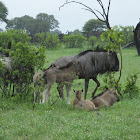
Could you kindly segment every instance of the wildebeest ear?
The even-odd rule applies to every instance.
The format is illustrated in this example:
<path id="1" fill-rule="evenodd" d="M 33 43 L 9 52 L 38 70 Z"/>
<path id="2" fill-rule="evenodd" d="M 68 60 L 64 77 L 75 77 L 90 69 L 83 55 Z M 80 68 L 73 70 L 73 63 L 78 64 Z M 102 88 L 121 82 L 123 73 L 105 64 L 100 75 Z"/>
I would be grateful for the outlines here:
<path id="1" fill-rule="evenodd" d="M 73 90 L 75 94 L 75 90 L 73 88 Z"/>
<path id="2" fill-rule="evenodd" d="M 81 90 L 82 92 L 83 94 L 83 89 Z"/>

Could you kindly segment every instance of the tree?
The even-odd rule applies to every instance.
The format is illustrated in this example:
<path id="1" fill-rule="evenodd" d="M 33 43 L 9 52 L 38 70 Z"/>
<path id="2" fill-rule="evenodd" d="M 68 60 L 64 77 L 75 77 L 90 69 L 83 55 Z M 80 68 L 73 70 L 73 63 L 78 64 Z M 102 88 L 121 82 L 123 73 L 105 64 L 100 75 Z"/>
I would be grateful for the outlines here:
<path id="1" fill-rule="evenodd" d="M 127 44 L 133 42 L 134 42 L 134 32 L 133 34 L 134 27 L 132 26 L 114 26 L 113 29 L 117 32 L 121 32 L 123 34 L 123 38 L 125 42 L 125 44 Z"/>
<path id="2" fill-rule="evenodd" d="M 71 33 L 75 35 L 82 34 L 80 30 L 78 29 L 76 29 Z"/>
<path id="3" fill-rule="evenodd" d="M 33 19 L 34 18 L 27 15 L 26 15 L 22 17 L 15 17 L 14 19 L 10 20 L 9 21 L 7 24 L 6 28 L 9 29 L 13 28 L 14 29 L 21 29 L 27 31 L 29 34 L 29 25 L 31 24 L 29 24 Z"/>
<path id="4" fill-rule="evenodd" d="M 90 20 L 86 22 L 83 28 L 83 33 L 84 31 L 85 36 L 89 37 L 90 36 L 95 32 L 101 32 L 106 28 L 106 24 L 98 19 L 90 19 Z"/>
<path id="5" fill-rule="evenodd" d="M 106 11 L 103 3 L 102 0 L 97 0 L 98 3 L 102 9 L 102 12 L 98 11 L 100 10 L 94 9 L 94 10 L 85 4 L 77 1 L 72 1 L 66 0 L 66 2 L 64 4 L 59 7 L 59 9 L 60 9 L 66 5 L 72 3 L 76 3 L 82 5 L 84 8 L 83 9 L 88 11 L 94 14 L 98 20 L 99 20 L 105 23 L 108 29 L 112 29 L 111 28 L 109 21 L 109 13 L 111 0 L 109 0 L 108 7 Z"/>
<path id="6" fill-rule="evenodd" d="M 139 56 L 140 54 L 140 22 L 139 22 L 136 27 L 134 31 L 134 39 L 137 50 Z"/>
<path id="7" fill-rule="evenodd" d="M 53 15 L 49 15 L 44 13 L 41 13 L 37 15 L 35 19 L 34 18 L 27 15 L 26 15 L 22 17 L 16 17 L 8 22 L 8 23 L 6 27 L 8 29 L 20 29 L 24 30 L 31 35 L 38 33 L 45 32 L 49 32 L 54 29 L 57 28 L 59 23 L 58 22 L 54 17 Z"/>
<path id="8" fill-rule="evenodd" d="M 3 3 L 3 2 L 0 1 L 0 21 L 5 22 L 7 23 L 8 21 L 6 17 L 7 17 L 8 13 L 8 9 L 7 8 Z"/>
<path id="9" fill-rule="evenodd" d="M 53 34 L 57 34 L 58 35 L 63 33 L 59 30 L 57 29 L 56 29 L 50 32 Z"/>

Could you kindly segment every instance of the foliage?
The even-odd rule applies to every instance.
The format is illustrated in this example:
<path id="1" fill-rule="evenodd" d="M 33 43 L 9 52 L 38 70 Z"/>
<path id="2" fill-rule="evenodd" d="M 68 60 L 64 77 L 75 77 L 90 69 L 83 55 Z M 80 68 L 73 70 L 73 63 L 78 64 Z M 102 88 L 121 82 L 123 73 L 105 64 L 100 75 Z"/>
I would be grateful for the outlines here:
<path id="1" fill-rule="evenodd" d="M 32 82 L 32 78 L 35 72 L 35 70 L 41 69 L 43 67 L 45 60 L 45 52 L 44 48 L 34 49 L 32 49 L 26 42 L 25 45 L 22 43 L 21 42 L 17 43 L 12 42 L 12 50 L 10 51 L 11 63 L 11 69 L 8 70 L 8 73 L 4 73 L 4 77 L 1 77 L 4 79 L 1 79 L 2 81 L 7 83 L 7 85 L 14 86 L 13 89 L 15 86 L 17 90 L 16 91 L 18 94 L 19 92 L 21 96 L 23 94 L 21 93 L 26 93 L 27 89 L 29 90 L 29 87 Z M 8 88 L 8 86 L 6 91 L 5 89 L 5 85 L 4 87 L 0 87 L 3 89 L 5 96 L 11 96 L 10 93 L 11 88 Z M 38 54 L 36 54 L 36 51 L 38 51 Z M 0 70 L 3 72 L 4 70 L 5 69 Z"/>
<path id="2" fill-rule="evenodd" d="M 35 34 L 35 42 L 39 43 L 42 47 L 43 46 L 45 45 L 46 35 L 43 31 L 42 33 L 39 33 Z"/>
<path id="3" fill-rule="evenodd" d="M 46 37 L 46 41 L 45 44 L 46 48 L 51 49 L 56 49 L 60 44 L 59 45 L 60 41 L 58 35 L 56 34 L 47 33 Z"/>
<path id="4" fill-rule="evenodd" d="M 120 94 L 122 91 L 122 85 L 121 84 L 117 85 L 117 80 L 115 78 L 114 73 L 109 73 L 105 74 L 105 75 L 103 79 L 104 85 L 105 86 L 101 88 L 104 89 L 106 87 L 111 88 L 115 88 Z"/>
<path id="5" fill-rule="evenodd" d="M 49 33 L 60 35 L 58 34 L 62 34 L 60 30 L 56 29 L 52 31 Z"/>
<path id="6" fill-rule="evenodd" d="M 133 30 L 134 32 L 134 27 L 132 26 L 124 26 L 126 27 L 120 26 L 114 26 L 113 29 L 115 32 L 121 32 L 123 35 L 123 39 L 125 43 L 126 44 L 127 44 L 134 41 L 134 35 Z"/>
<path id="7" fill-rule="evenodd" d="M 8 21 L 6 17 L 7 17 L 8 13 L 8 9 L 7 8 L 1 0 L 0 3 L 0 21 L 8 23 L 6 22 Z"/>
<path id="8" fill-rule="evenodd" d="M 15 17 L 14 19 L 10 20 L 9 21 L 6 27 L 8 29 L 21 29 L 25 31 L 31 35 L 38 33 L 45 32 L 49 32 L 54 29 L 58 27 L 59 23 L 58 22 L 54 17 L 53 15 L 49 15 L 44 13 L 41 13 L 37 15 L 35 19 L 34 18 L 27 15 L 26 15 L 22 17 Z"/>
<path id="9" fill-rule="evenodd" d="M 109 51 L 110 50 L 119 52 L 121 46 L 125 43 L 123 39 L 123 34 L 120 32 L 116 32 L 115 30 L 111 29 L 108 30 L 102 33 L 101 37 L 101 41 L 103 41 L 107 38 L 109 40 L 107 46 L 106 44 L 105 49 Z"/>
<path id="10" fill-rule="evenodd" d="M 97 37 L 93 36 L 89 36 L 91 37 L 88 39 L 89 46 L 94 47 L 94 46 L 97 41 Z"/>
<path id="11" fill-rule="evenodd" d="M 82 33 L 81 32 L 79 29 L 75 29 L 72 33 L 73 35 L 77 35 Z"/>
<path id="12" fill-rule="evenodd" d="M 124 93 L 125 94 L 126 94 L 131 98 L 135 96 L 136 96 L 136 95 L 138 92 L 138 87 L 136 86 L 136 82 L 138 77 L 137 74 L 131 74 L 133 75 L 129 75 L 127 78 L 127 82 L 125 86 Z"/>
<path id="13" fill-rule="evenodd" d="M 105 23 L 97 19 L 90 19 L 90 20 L 86 22 L 83 28 L 83 31 L 85 36 L 88 37 L 91 35 L 92 35 L 93 32 L 100 32 L 104 31 L 104 30 L 106 27 Z"/>
<path id="14" fill-rule="evenodd" d="M 68 48 L 82 48 L 86 40 L 86 38 L 80 34 L 76 35 L 70 34 L 72 35 L 65 35 L 63 39 L 65 43 L 67 49 Z"/>
<path id="15" fill-rule="evenodd" d="M 43 33 L 39 33 L 35 35 L 35 36 L 37 43 L 39 43 L 43 46 L 44 46 L 48 49 L 56 49 L 58 46 L 59 48 L 60 42 L 59 38 L 57 34 L 47 33 L 41 32 Z"/>
<path id="16" fill-rule="evenodd" d="M 0 32 L 0 47 L 5 48 L 3 49 L 7 48 L 8 42 L 10 42 L 14 41 L 15 43 L 19 42 L 23 43 L 30 42 L 31 38 L 32 37 L 29 37 L 27 33 L 24 32 L 26 31 L 20 30 L 16 30 L 10 29 L 12 30 L 7 30 L 4 32 Z"/>

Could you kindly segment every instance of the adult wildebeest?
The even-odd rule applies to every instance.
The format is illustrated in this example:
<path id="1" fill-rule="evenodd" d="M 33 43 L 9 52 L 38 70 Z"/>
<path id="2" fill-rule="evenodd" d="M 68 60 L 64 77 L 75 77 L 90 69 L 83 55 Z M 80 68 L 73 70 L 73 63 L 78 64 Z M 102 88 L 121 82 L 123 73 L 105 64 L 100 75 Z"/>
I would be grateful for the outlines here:
<path id="1" fill-rule="evenodd" d="M 42 82 L 46 83 L 46 88 L 43 95 L 43 101 L 41 102 L 45 103 L 45 100 L 48 101 L 48 96 L 51 100 L 51 87 L 55 82 L 58 83 L 58 87 L 60 87 L 66 85 L 67 97 L 67 103 L 70 104 L 71 88 L 73 80 L 76 79 L 77 75 L 80 75 L 82 71 L 81 70 L 81 64 L 79 62 L 73 61 L 71 62 L 70 62 L 65 66 L 60 68 L 58 67 L 52 66 L 47 69 L 43 72 L 39 73 L 39 76 L 37 73 L 34 77 L 34 83 L 38 83 L 38 80 L 44 78 L 44 81 Z M 36 92 L 34 92 L 34 104 L 36 100 Z"/>
<path id="2" fill-rule="evenodd" d="M 93 102 L 89 100 L 82 100 L 82 97 L 83 89 L 81 90 L 75 90 L 77 91 L 73 90 L 75 94 L 75 98 L 73 102 L 73 106 L 74 106 L 80 109 L 92 110 L 96 109 L 96 108 Z"/>
<path id="3" fill-rule="evenodd" d="M 92 101 L 95 105 L 96 108 L 99 109 L 102 107 L 107 107 L 111 106 L 115 103 L 119 101 L 120 101 L 119 97 L 114 89 L 107 89 L 109 88 L 105 89 L 104 91 L 93 98 Z"/>
<path id="4" fill-rule="evenodd" d="M 87 50 L 77 55 L 69 56 L 62 57 L 56 60 L 53 64 L 54 65 L 57 67 L 61 67 L 59 68 L 66 66 L 69 62 L 73 61 L 77 61 L 81 63 L 82 68 L 82 72 L 83 71 L 81 75 L 79 75 L 79 78 L 85 79 L 85 94 L 84 99 L 86 99 L 86 95 L 88 90 L 89 79 L 93 79 L 97 84 L 96 88 L 95 89 L 92 94 L 92 98 L 93 98 L 96 91 L 100 85 L 99 81 L 97 79 L 97 75 L 100 74 L 107 72 L 116 71 L 120 70 L 119 69 L 119 61 L 116 52 L 96 52 L 92 50 Z M 63 96 L 63 92 L 60 93 L 60 91 L 63 91 L 62 87 L 58 87 L 59 94 L 62 96 Z"/>

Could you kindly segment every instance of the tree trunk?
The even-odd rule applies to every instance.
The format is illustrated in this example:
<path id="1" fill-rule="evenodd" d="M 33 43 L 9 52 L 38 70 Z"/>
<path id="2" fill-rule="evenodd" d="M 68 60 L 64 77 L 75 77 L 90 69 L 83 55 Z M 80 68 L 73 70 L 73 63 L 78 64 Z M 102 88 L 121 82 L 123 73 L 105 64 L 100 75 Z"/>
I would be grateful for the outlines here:
<path id="1" fill-rule="evenodd" d="M 134 31 L 134 39 L 137 50 L 139 56 L 140 54 L 140 22 L 139 22 L 136 27 Z"/>

